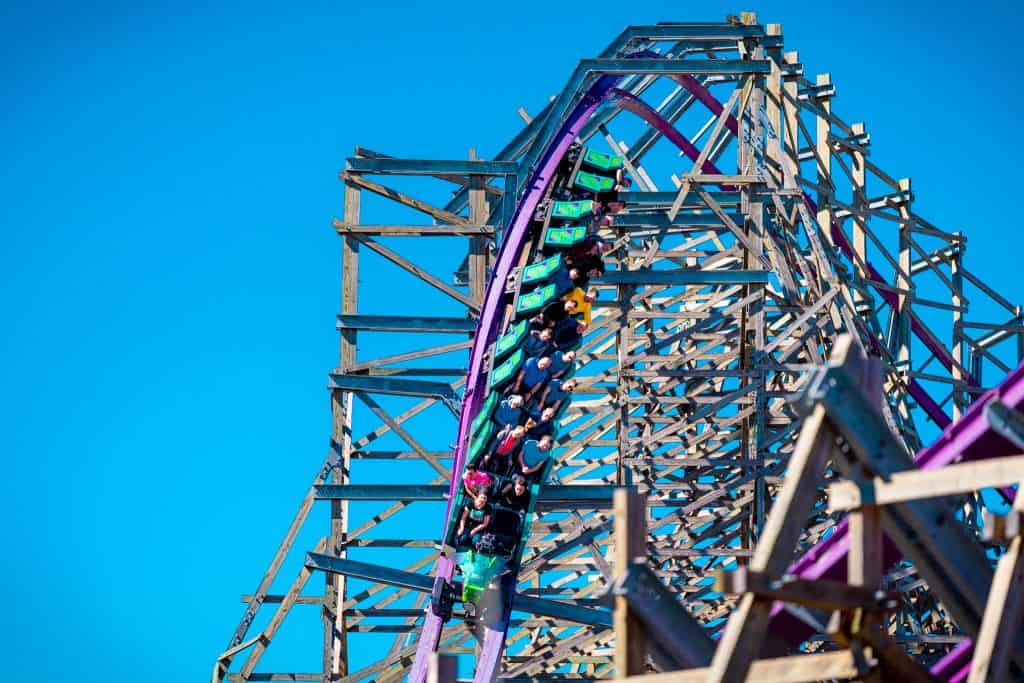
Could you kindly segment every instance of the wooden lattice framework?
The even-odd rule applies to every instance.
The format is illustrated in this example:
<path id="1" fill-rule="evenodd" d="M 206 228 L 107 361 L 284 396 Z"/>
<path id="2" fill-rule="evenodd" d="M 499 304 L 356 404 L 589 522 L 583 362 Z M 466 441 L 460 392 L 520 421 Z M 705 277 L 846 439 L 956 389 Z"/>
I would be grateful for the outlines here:
<path id="1" fill-rule="evenodd" d="M 624 213 L 603 233 L 616 244 L 594 321 L 581 349 L 580 391 L 562 426 L 556 484 L 605 486 L 631 484 L 646 492 L 648 548 L 653 572 L 685 600 L 694 618 L 712 627 L 727 617 L 734 604 L 705 580 L 712 569 L 745 564 L 752 555 L 802 423 L 790 402 L 812 368 L 822 363 L 843 331 L 884 367 L 884 412 L 906 449 L 916 452 L 939 427 L 960 416 L 985 384 L 994 383 L 1024 356 L 1022 311 L 965 267 L 966 239 L 917 215 L 910 180 L 885 172 L 870 160 L 870 138 L 863 123 L 848 123 L 832 109 L 836 91 L 827 73 L 808 79 L 796 53 L 784 51 L 781 28 L 745 15 L 741 22 L 630 27 L 597 59 L 583 61 L 564 93 L 533 118 L 492 160 L 431 161 L 395 158 L 359 147 L 344 167 L 344 213 L 333 224 L 343 243 L 339 362 L 330 379 L 334 428 L 329 453 L 215 669 L 213 680 L 396 680 L 409 668 L 423 596 L 400 586 L 352 590 L 344 576 L 328 574 L 323 594 L 304 591 L 313 570 L 304 567 L 285 591 L 277 574 L 289 553 L 309 550 L 381 564 L 382 548 L 414 557 L 402 569 L 423 573 L 433 564 L 437 536 L 403 535 L 387 524 L 438 498 L 436 486 L 448 482 L 461 378 L 493 255 L 546 135 L 589 80 L 607 73 L 621 74 L 617 97 L 600 106 L 579 136 L 584 143 L 622 155 L 635 184 Z M 599 499 L 592 505 L 541 514 L 520 574 L 521 593 L 593 606 L 613 580 L 609 505 Z M 545 617 L 513 621 L 504 677 L 597 678 L 613 673 L 612 629 Z M 261 656 L 295 604 L 320 605 L 324 627 L 322 670 L 316 672 L 254 673 Z M 926 656 L 945 652 L 958 636 L 913 569 L 904 567 L 890 585 L 920 593 L 897 639 Z M 387 263 L 399 269 L 392 286 L 437 296 L 401 297 L 410 309 L 361 304 L 360 277 Z M 295 548 L 294 541 L 319 498 L 330 508 L 330 524 L 317 548 Z M 395 633 L 367 667 L 349 670 L 350 657 L 364 633 Z M 819 495 L 799 543 L 814 544 L 834 522 Z M 441 647 L 446 652 L 472 652 L 470 633 L 453 621 Z M 465 256 L 453 277 L 439 269 L 456 250 Z M 351 501 L 373 508 L 365 522 L 351 522 Z M 381 487 L 380 469 L 363 463 L 387 464 L 397 488 Z M 444 258 L 423 246 L 429 239 L 445 241 Z M 250 632 L 260 610 L 271 617 L 256 635 Z M 964 496 L 965 511 L 977 515 L 978 498 Z"/>

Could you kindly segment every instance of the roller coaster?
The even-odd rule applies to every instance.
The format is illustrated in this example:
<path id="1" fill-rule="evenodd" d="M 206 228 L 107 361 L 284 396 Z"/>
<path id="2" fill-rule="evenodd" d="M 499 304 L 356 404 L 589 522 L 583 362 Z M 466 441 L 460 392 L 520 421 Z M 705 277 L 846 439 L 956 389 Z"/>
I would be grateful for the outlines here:
<path id="1" fill-rule="evenodd" d="M 1015 430 L 1024 390 L 1024 318 L 1017 307 L 965 267 L 966 239 L 915 214 L 910 180 L 893 178 L 871 161 L 867 129 L 832 112 L 836 90 L 827 74 L 807 81 L 797 53 L 783 51 L 782 29 L 748 14 L 722 23 L 671 23 L 626 28 L 597 58 L 581 60 L 562 92 L 536 116 L 491 160 L 406 160 L 360 148 L 346 163 L 344 217 L 333 224 L 344 242 L 340 364 L 330 377 L 334 426 L 331 449 L 215 669 L 212 680 L 426 680 L 431 655 L 440 650 L 466 655 L 473 661 L 473 679 L 593 680 L 613 674 L 610 596 L 621 589 L 611 566 L 611 494 L 624 484 L 646 492 L 646 547 L 654 578 L 687 608 L 673 617 L 695 628 L 688 644 L 651 651 L 649 666 L 661 670 L 708 665 L 715 635 L 739 603 L 710 582 L 711 573 L 758 563 L 757 549 L 805 421 L 807 396 L 828 400 L 819 373 L 842 335 L 883 369 L 878 410 L 895 443 L 924 470 L 1021 452 L 1024 434 Z M 950 509 L 969 537 L 921 550 L 908 540 L 884 545 L 885 587 L 901 596 L 887 632 L 935 677 L 953 682 L 967 677 L 994 559 L 1010 545 L 977 552 L 982 515 L 1014 501 L 1014 489 L 959 494 Z M 785 573 L 806 580 L 845 580 L 851 532 L 820 489 L 807 513 L 800 515 L 799 558 Z M 302 602 L 322 607 L 323 671 L 269 673 L 254 670 L 291 609 Z M 411 315 L 371 314 L 358 310 L 360 251 L 378 256 L 441 297 Z M 774 652 L 817 651 L 826 625 L 810 611 L 775 602 L 769 615 Z M 383 240 L 409 241 L 410 236 L 469 243 L 451 285 Z M 299 574 L 283 594 L 272 589 L 316 500 L 330 501 L 330 532 L 305 558 Z M 365 223 L 361 214 L 364 192 L 434 221 L 430 224 Z M 437 537 L 374 537 L 390 520 L 409 530 L 411 507 L 435 505 Z M 397 639 L 358 670 L 350 670 L 351 641 L 370 633 L 395 633 Z M 368 178 L 438 180 L 455 190 L 431 202 Z M 373 359 L 357 358 L 357 339 L 377 335 L 411 341 Z M 414 553 L 402 570 L 354 557 L 376 547 Z M 359 483 L 381 461 L 402 469 L 404 484 Z M 377 423 L 356 439 L 354 398 Z M 323 596 L 302 593 L 315 570 L 327 575 Z M 262 605 L 279 605 L 255 637 L 248 637 Z M 972 560 L 952 569 L 936 558 L 942 550 Z M 462 336 L 459 342 L 423 345 L 436 334 Z M 362 525 L 352 524 L 357 505 L 366 506 Z M 629 130 L 630 145 L 610 129 Z"/>

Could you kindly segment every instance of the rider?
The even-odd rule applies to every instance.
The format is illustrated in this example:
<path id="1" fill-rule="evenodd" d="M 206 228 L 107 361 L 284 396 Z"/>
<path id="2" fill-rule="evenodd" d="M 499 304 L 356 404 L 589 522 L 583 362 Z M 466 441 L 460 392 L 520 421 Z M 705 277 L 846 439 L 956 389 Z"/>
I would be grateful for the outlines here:
<path id="1" fill-rule="evenodd" d="M 537 325 L 539 329 L 531 329 L 525 340 L 522 342 L 522 348 L 526 357 L 547 356 L 552 347 L 552 330 L 548 328 L 545 321 L 538 321 Z"/>
<path id="2" fill-rule="evenodd" d="M 525 511 L 529 503 L 530 498 L 530 494 L 525 477 L 517 474 L 512 481 L 506 484 L 501 490 L 498 495 L 498 500 L 500 504 L 511 509 L 521 511 Z"/>
<path id="3" fill-rule="evenodd" d="M 494 421 L 500 425 L 516 425 L 520 423 L 523 412 L 523 397 L 514 393 L 501 401 L 494 413 Z"/>
<path id="4" fill-rule="evenodd" d="M 509 463 L 521 446 L 526 430 L 525 426 L 508 424 L 495 437 L 495 444 L 491 453 L 485 455 L 483 463 L 485 468 L 501 476 L 507 471 Z"/>
<path id="5" fill-rule="evenodd" d="M 485 493 L 490 490 L 491 482 L 491 478 L 487 473 L 479 471 L 477 463 L 473 462 L 466 462 L 465 469 L 462 479 L 464 485 L 467 493 L 472 497 L 476 497 L 480 493 Z"/>
<path id="6" fill-rule="evenodd" d="M 493 516 L 492 506 L 488 503 L 488 497 L 486 493 L 480 493 L 473 500 L 472 504 L 463 508 L 457 531 L 457 544 L 462 545 L 471 545 L 475 546 L 479 543 L 481 536 L 489 527 Z M 467 522 L 472 523 L 471 527 L 467 529 Z"/>
<path id="7" fill-rule="evenodd" d="M 546 435 L 553 436 L 555 425 L 555 415 L 556 411 L 554 407 L 545 407 L 535 418 L 532 414 L 527 420 L 524 426 L 526 427 L 526 438 L 537 440 Z"/>
<path id="8" fill-rule="evenodd" d="M 547 357 L 533 357 L 526 360 L 512 388 L 510 393 L 517 394 L 525 387 L 526 391 L 524 398 L 528 400 L 543 387 L 550 375 L 551 358 Z"/>
<path id="9" fill-rule="evenodd" d="M 566 302 L 570 301 L 574 301 L 577 307 L 574 314 L 578 316 L 582 316 L 583 321 L 589 326 L 591 322 L 593 303 L 598 299 L 598 291 L 596 287 L 592 287 L 586 291 L 580 288 L 575 288 L 568 294 L 563 297 Z"/>
<path id="10" fill-rule="evenodd" d="M 527 476 L 533 475 L 541 471 L 547 462 L 548 458 L 548 452 L 551 450 L 552 440 L 550 436 L 544 436 L 539 440 L 529 440 L 525 443 L 519 456 L 519 468 L 522 473 Z"/>

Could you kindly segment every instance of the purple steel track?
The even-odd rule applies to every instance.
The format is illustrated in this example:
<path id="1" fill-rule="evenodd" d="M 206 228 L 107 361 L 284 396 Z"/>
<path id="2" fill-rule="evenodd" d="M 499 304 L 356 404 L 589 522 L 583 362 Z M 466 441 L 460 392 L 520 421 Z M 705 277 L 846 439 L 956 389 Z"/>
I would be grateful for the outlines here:
<path id="1" fill-rule="evenodd" d="M 486 393 L 483 385 L 484 355 L 495 339 L 499 331 L 505 282 L 514 264 L 518 262 L 528 237 L 528 230 L 534 211 L 563 156 L 594 109 L 617 81 L 618 77 L 604 77 L 597 82 L 573 111 L 554 138 L 538 169 L 530 178 L 526 194 L 518 204 L 512 222 L 504 236 L 486 292 L 471 350 L 468 376 L 460 414 L 457 443 L 453 460 L 453 471 L 445 520 L 449 516 L 459 482 L 458 474 L 463 464 L 468 431 Z M 426 678 L 429 655 L 437 650 L 444 623 L 427 607 L 424 622 L 418 645 L 416 657 L 408 679 L 409 683 L 423 683 Z M 475 683 L 490 683 L 496 676 L 504 646 L 508 617 L 506 613 L 504 628 L 499 630 L 487 626 L 474 677 Z M 435 567 L 434 575 L 451 581 L 455 569 L 451 559 L 441 555 Z"/>

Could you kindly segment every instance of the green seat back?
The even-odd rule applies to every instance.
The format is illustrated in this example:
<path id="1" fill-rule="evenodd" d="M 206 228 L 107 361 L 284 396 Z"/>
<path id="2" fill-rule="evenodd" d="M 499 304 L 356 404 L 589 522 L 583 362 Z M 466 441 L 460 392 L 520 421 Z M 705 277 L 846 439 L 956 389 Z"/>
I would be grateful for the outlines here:
<path id="1" fill-rule="evenodd" d="M 479 430 L 481 426 L 489 421 L 500 400 L 498 394 L 491 392 L 481 407 L 471 426 L 471 434 L 475 434 Z"/>
<path id="2" fill-rule="evenodd" d="M 614 188 L 615 181 L 608 177 L 590 173 L 580 170 L 577 174 L 574 180 L 574 186 L 595 192 L 607 192 Z"/>
<path id="3" fill-rule="evenodd" d="M 539 262 L 526 266 L 522 272 L 522 282 L 525 284 L 531 284 L 546 279 L 560 267 L 562 263 L 562 259 L 561 255 L 557 254 Z"/>
<path id="4" fill-rule="evenodd" d="M 591 200 L 583 200 L 581 201 L 556 201 L 553 206 L 552 213 L 552 218 L 563 220 L 572 220 L 593 214 L 594 202 Z"/>
<path id="5" fill-rule="evenodd" d="M 586 149 L 583 158 L 583 163 L 591 167 L 606 171 L 618 170 L 623 167 L 623 157 L 606 154 L 589 149 Z"/>
<path id="6" fill-rule="evenodd" d="M 494 356 L 496 359 L 504 356 L 519 346 L 527 331 L 527 321 L 523 320 L 513 325 L 511 329 L 499 338 L 496 342 L 494 348 Z"/>
<path id="7" fill-rule="evenodd" d="M 486 447 L 494 431 L 494 425 L 492 421 L 487 421 L 482 429 L 472 439 L 467 456 L 467 462 L 476 462 L 478 456 Z"/>
<path id="8" fill-rule="evenodd" d="M 549 284 L 535 290 L 535 291 L 525 294 L 520 294 L 516 306 L 516 312 L 520 314 L 538 310 L 554 297 L 555 293 L 555 284 Z"/>
<path id="9" fill-rule="evenodd" d="M 518 349 L 508 359 L 493 368 L 490 374 L 490 387 L 492 390 L 508 381 L 514 374 L 518 372 L 524 360 L 524 354 L 522 349 Z"/>
<path id="10" fill-rule="evenodd" d="M 554 247 L 569 247 L 581 241 L 586 237 L 587 231 L 586 226 L 568 226 L 566 227 L 551 227 L 546 230 L 544 240 L 544 245 Z"/>

